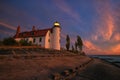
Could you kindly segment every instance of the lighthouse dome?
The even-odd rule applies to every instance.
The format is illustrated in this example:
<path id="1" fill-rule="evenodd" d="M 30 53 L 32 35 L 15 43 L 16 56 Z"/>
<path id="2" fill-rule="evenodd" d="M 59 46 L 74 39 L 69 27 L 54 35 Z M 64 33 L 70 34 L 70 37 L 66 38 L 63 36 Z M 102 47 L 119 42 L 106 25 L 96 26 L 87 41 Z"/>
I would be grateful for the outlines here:
<path id="1" fill-rule="evenodd" d="M 60 23 L 56 21 L 54 24 L 54 26 L 60 26 Z"/>
<path id="2" fill-rule="evenodd" d="M 55 23 L 54 21 L 54 24 L 53 29 L 55 27 L 59 27 L 60 29 L 60 23 L 56 21 Z"/>

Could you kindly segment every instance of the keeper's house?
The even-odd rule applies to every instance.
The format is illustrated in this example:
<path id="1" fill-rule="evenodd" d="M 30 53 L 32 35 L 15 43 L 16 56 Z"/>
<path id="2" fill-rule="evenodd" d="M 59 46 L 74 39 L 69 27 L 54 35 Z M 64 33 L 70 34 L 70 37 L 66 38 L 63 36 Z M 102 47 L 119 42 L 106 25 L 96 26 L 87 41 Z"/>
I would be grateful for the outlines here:
<path id="1" fill-rule="evenodd" d="M 55 22 L 52 28 L 37 30 L 36 31 L 35 26 L 33 26 L 32 31 L 30 31 L 20 32 L 20 26 L 18 26 L 16 33 L 14 37 L 15 40 L 18 41 L 23 40 L 21 39 L 28 41 L 28 42 L 32 42 L 32 44 L 38 45 L 45 48 L 53 49 L 60 50 L 60 36 L 61 28 L 59 23 L 57 22 Z"/>

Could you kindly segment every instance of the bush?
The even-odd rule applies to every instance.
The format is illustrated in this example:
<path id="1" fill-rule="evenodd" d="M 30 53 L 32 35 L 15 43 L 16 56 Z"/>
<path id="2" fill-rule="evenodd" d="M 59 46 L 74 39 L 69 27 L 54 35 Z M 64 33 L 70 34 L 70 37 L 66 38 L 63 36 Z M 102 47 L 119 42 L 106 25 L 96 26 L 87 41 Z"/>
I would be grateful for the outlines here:
<path id="1" fill-rule="evenodd" d="M 5 38 L 3 41 L 3 45 L 17 45 L 17 42 L 13 39 L 15 38 L 10 37 L 9 38 Z"/>
<path id="2" fill-rule="evenodd" d="M 31 46 L 32 44 L 32 42 L 28 42 L 25 40 L 20 40 L 19 43 L 21 46 Z"/>
<path id="3" fill-rule="evenodd" d="M 0 40 L 0 46 L 4 45 L 3 44 L 2 40 L 1 42 Z"/>

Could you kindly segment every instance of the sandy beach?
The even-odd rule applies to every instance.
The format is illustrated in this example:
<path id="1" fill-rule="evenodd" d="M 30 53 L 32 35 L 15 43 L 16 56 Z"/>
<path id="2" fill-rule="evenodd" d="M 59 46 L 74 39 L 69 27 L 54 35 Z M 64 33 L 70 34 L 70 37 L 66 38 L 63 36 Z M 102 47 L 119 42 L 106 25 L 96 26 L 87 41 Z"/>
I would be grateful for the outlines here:
<path id="1" fill-rule="evenodd" d="M 61 55 L 45 54 L 41 54 L 36 56 L 35 55 L 29 56 L 31 55 L 25 57 L 25 54 L 24 57 L 20 56 L 16 57 L 10 56 L 12 57 L 8 56 L 5 58 L 1 58 L 0 61 L 0 80 L 55 80 L 55 74 L 59 74 L 61 76 L 58 76 L 59 78 L 69 80 L 120 80 L 120 68 L 113 66 L 115 65 L 110 65 L 109 63 L 102 61 L 98 59 L 92 59 L 86 56 L 76 55 Z M 62 72 L 64 72 L 67 70 L 72 70 L 72 72 L 68 72 L 68 75 L 65 75 L 67 74 L 62 75 Z"/>

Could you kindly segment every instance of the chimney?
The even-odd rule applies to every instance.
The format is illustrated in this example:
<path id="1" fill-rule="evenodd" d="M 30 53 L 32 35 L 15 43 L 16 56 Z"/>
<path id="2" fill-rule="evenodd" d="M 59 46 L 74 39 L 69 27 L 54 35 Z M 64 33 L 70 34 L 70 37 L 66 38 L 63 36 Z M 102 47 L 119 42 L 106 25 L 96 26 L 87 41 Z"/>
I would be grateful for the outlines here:
<path id="1" fill-rule="evenodd" d="M 17 27 L 16 35 L 20 33 L 20 26 Z"/>
<path id="2" fill-rule="evenodd" d="M 15 36 L 14 37 L 14 38 L 18 37 L 18 36 L 20 32 L 20 26 L 18 26 L 16 32 Z"/>

